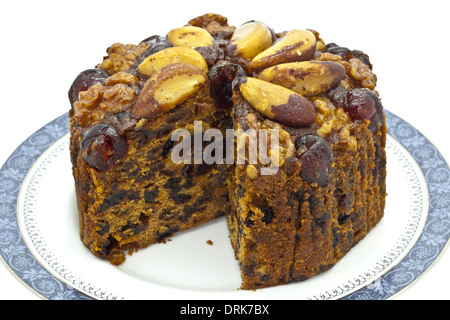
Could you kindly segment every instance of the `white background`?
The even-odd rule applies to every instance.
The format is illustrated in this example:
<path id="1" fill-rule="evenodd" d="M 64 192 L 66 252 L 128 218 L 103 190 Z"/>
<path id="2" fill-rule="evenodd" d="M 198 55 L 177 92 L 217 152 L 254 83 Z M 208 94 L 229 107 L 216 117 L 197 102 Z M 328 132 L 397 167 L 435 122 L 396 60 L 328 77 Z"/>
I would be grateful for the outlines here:
<path id="1" fill-rule="evenodd" d="M 137 1 L 133 0 L 119 1 L 44 1 L 3 1 L 0 9 L 0 167 L 19 144 L 47 123 L 69 110 L 67 92 L 74 78 L 80 71 L 93 67 L 101 61 L 107 47 L 116 42 L 135 44 L 153 34 L 165 35 L 169 30 L 185 24 L 192 18 L 210 12 L 219 13 L 227 17 L 231 25 L 237 26 L 249 20 L 263 21 L 278 32 L 300 27 L 318 30 L 326 42 L 334 42 L 350 48 L 363 50 L 369 55 L 378 79 L 378 88 L 385 108 L 412 124 L 437 146 L 446 159 L 450 160 L 450 145 L 448 135 L 450 124 L 450 103 L 448 97 L 450 81 L 450 47 L 448 35 L 450 24 L 446 1 L 325 1 L 241 1 L 214 1 Z M 402 299 L 450 299 L 450 253 L 447 253 L 416 283 L 396 298 Z M 0 264 L 0 299 L 40 299 Z"/>

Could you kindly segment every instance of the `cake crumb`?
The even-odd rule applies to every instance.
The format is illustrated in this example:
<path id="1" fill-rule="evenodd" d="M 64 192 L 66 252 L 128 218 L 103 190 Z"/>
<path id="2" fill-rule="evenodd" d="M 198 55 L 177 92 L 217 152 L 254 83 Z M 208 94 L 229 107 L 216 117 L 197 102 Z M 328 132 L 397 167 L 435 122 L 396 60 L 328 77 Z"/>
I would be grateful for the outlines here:
<path id="1" fill-rule="evenodd" d="M 206 243 L 210 245 L 213 245 L 213 241 L 209 240 L 207 240 Z"/>

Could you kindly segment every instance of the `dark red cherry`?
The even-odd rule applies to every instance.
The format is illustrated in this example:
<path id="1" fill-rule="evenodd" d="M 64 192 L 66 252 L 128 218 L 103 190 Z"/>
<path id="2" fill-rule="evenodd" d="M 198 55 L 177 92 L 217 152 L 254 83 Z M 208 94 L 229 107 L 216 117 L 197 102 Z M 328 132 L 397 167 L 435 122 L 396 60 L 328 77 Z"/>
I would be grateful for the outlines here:
<path id="1" fill-rule="evenodd" d="M 230 63 L 217 63 L 211 70 L 208 75 L 210 80 L 211 86 L 211 94 L 217 107 L 223 109 L 228 109 L 232 107 L 233 81 L 235 78 L 245 76 L 245 72 L 242 67 L 236 64 Z"/>
<path id="2" fill-rule="evenodd" d="M 346 102 L 347 98 L 348 92 L 342 85 L 338 85 L 338 86 L 328 91 L 326 94 L 330 99 L 335 106 L 339 108 L 343 108 Z"/>
<path id="3" fill-rule="evenodd" d="M 154 35 L 152 36 L 140 41 L 149 45 L 149 48 L 140 55 L 134 65 L 130 67 L 127 71 L 127 72 L 132 74 L 134 75 L 138 75 L 137 70 L 138 66 L 149 56 L 154 54 L 162 50 L 173 46 L 172 45 L 165 37 Z"/>
<path id="4" fill-rule="evenodd" d="M 167 38 L 159 35 L 153 35 L 149 37 L 148 37 L 141 41 L 143 43 L 151 44 L 152 45 L 158 42 L 162 42 L 167 41 Z"/>
<path id="5" fill-rule="evenodd" d="M 353 89 L 348 92 L 346 102 L 343 108 L 352 120 L 369 120 L 373 118 L 377 110 L 377 100 L 378 98 L 375 93 L 368 89 L 364 88 L 356 88 L 358 89 Z"/>
<path id="6" fill-rule="evenodd" d="M 371 69 L 373 68 L 372 64 L 371 64 L 369 56 L 362 51 L 358 50 L 352 50 L 351 52 L 351 56 L 354 58 L 358 58 L 362 62 L 367 65 Z"/>
<path id="7" fill-rule="evenodd" d="M 327 52 L 337 55 L 341 56 L 344 60 L 351 52 L 351 50 L 345 47 L 339 46 L 330 46 L 332 47 L 328 47 Z"/>
<path id="8" fill-rule="evenodd" d="M 81 147 L 82 157 L 86 162 L 86 163 L 92 167 L 102 171 L 107 170 L 113 166 L 116 161 L 125 157 L 128 151 L 128 146 L 126 140 L 122 137 L 114 126 L 107 124 L 96 124 L 87 130 L 82 137 L 80 147 Z"/>
<path id="9" fill-rule="evenodd" d="M 157 36 L 153 36 L 142 41 L 150 45 L 150 47 L 139 57 L 139 61 L 143 61 L 145 58 L 162 50 L 167 48 L 172 47 L 172 45 L 166 38 L 166 37 Z"/>
<path id="10" fill-rule="evenodd" d="M 383 109 L 378 109 L 374 116 L 370 119 L 370 123 L 368 127 L 368 129 L 372 131 L 373 133 L 377 132 L 383 123 L 384 121 L 384 114 L 382 110 Z"/>
<path id="11" fill-rule="evenodd" d="M 68 94 L 71 105 L 76 101 L 78 101 L 78 96 L 79 92 L 87 90 L 92 85 L 97 83 L 104 84 L 106 80 L 109 76 L 104 70 L 98 69 L 89 69 L 80 73 L 76 78 L 72 84 L 69 90 Z"/>
<path id="12" fill-rule="evenodd" d="M 316 135 L 311 134 L 300 137 L 296 142 L 297 152 L 297 156 L 302 162 L 300 174 L 303 180 L 307 181 L 308 183 L 312 183 L 316 182 L 319 186 L 324 187 L 329 183 L 329 175 L 332 169 L 332 163 L 334 159 L 332 150 L 328 142 L 324 139 Z"/>

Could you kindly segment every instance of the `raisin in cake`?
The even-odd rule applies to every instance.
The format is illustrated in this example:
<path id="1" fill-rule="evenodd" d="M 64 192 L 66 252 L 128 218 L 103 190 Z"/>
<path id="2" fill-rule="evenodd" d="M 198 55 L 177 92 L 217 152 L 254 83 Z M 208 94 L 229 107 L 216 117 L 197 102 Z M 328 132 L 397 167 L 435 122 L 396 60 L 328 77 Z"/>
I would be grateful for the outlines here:
<path id="1" fill-rule="evenodd" d="M 384 212 L 386 192 L 386 165 L 385 142 L 387 131 L 381 102 L 375 89 L 376 81 L 368 56 L 360 51 L 325 42 L 316 31 L 304 29 L 276 32 L 260 22 L 251 21 L 237 28 L 229 25 L 225 17 L 215 14 L 207 14 L 188 21 L 187 25 L 172 30 L 165 36 L 153 36 L 135 45 L 113 44 L 100 64 L 79 74 L 70 88 L 70 146 L 78 208 L 81 241 L 97 256 L 118 265 L 125 261 L 126 253 L 163 241 L 174 234 L 223 216 L 229 227 L 231 243 L 241 270 L 243 289 L 255 289 L 304 280 L 330 269 L 381 220 Z M 214 149 L 214 162 L 204 158 L 196 149 L 206 150 L 212 140 L 223 148 Z M 222 134 L 195 142 L 195 132 L 206 135 L 210 131 Z M 253 153 L 255 145 L 266 148 Z"/>

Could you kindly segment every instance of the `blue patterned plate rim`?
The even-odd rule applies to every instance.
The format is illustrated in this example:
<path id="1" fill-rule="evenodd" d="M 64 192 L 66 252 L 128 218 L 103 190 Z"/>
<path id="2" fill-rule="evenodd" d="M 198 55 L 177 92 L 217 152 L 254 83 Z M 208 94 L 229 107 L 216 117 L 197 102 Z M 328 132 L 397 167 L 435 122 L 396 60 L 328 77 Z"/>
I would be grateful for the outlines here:
<path id="1" fill-rule="evenodd" d="M 405 257 L 396 266 L 372 283 L 342 298 L 344 300 L 381 300 L 388 299 L 396 295 L 412 284 L 436 262 L 446 249 L 450 235 L 450 170 L 445 160 L 438 150 L 430 141 L 411 125 L 391 112 L 385 110 L 390 135 L 408 151 L 418 164 L 425 178 L 429 193 L 429 210 L 427 220 L 419 239 Z M 29 251 L 23 239 L 18 226 L 17 217 L 17 200 L 22 182 L 30 169 L 38 158 L 54 143 L 69 132 L 68 114 L 66 113 L 47 124 L 24 141 L 11 155 L 0 170 L 0 258 L 10 272 L 22 283 L 40 297 L 53 300 L 61 299 L 70 300 L 92 299 L 57 279 L 44 268 Z"/>

